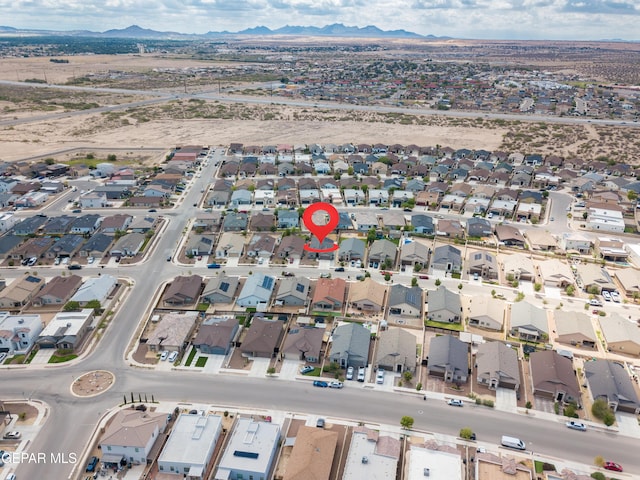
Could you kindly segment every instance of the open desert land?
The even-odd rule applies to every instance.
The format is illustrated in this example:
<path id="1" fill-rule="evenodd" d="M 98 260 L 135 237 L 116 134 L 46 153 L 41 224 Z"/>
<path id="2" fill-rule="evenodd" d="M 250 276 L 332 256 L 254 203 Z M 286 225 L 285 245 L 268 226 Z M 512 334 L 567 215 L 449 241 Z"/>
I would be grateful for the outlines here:
<path id="1" fill-rule="evenodd" d="M 217 144 L 240 142 L 247 144 L 307 143 L 397 143 L 560 155 L 565 157 L 580 156 L 586 159 L 605 158 L 612 161 L 636 164 L 640 158 L 640 129 L 633 125 L 621 127 L 588 124 L 564 124 L 527 121 L 526 115 L 519 121 L 482 118 L 458 118 L 441 114 L 414 115 L 402 112 L 383 112 L 326 108 L 253 103 L 256 97 L 228 95 L 229 101 L 208 100 L 201 97 L 173 99 L 150 105 L 126 107 L 131 103 L 152 98 L 137 91 L 132 93 L 83 90 L 60 90 L 27 84 L 20 86 L 2 84 L 0 88 L 0 121 L 34 118 L 29 122 L 0 126 L 1 160 L 18 160 L 73 147 L 104 148 L 119 146 L 130 148 L 171 146 L 188 143 Z M 0 80 L 46 79 L 48 83 L 161 91 L 181 91 L 188 88 L 171 73 L 182 69 L 218 65 L 223 68 L 225 63 L 179 56 L 145 55 L 81 55 L 68 57 L 70 63 L 51 63 L 48 58 L 4 58 Z M 469 52 L 480 51 L 491 61 L 507 61 L 505 42 L 486 42 L 479 46 L 470 42 L 455 41 L 456 46 Z M 569 68 L 568 61 L 553 61 L 553 48 L 541 45 L 532 52 L 523 48 L 521 60 L 553 65 L 557 68 Z M 211 78 L 189 79 L 188 93 L 217 92 L 220 85 Z M 616 62 L 603 69 L 609 73 L 621 67 L 621 59 L 626 53 L 635 56 L 637 52 L 613 44 Z M 268 77 L 249 77 L 241 79 L 226 78 L 225 86 L 254 84 Z M 65 112 L 76 112 L 64 118 L 41 119 L 41 115 Z M 122 105 L 121 109 L 97 113 L 91 110 L 108 105 Z M 411 42 L 389 44 L 390 50 L 406 51 Z M 587 49 L 591 53 L 603 47 L 594 44 Z M 442 42 L 436 42 L 429 48 L 435 53 Z M 576 57 L 585 54 L 577 47 Z"/>

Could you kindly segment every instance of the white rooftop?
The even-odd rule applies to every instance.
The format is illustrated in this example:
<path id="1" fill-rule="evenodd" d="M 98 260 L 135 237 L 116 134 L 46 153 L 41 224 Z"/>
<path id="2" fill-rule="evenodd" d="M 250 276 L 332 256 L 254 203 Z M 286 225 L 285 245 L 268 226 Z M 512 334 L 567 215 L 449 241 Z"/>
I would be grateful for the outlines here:
<path id="1" fill-rule="evenodd" d="M 177 419 L 169 437 L 158 459 L 159 464 L 179 464 L 188 465 L 196 468 L 207 464 L 209 459 L 215 448 L 222 425 L 222 417 L 215 415 L 207 415 L 181 414 Z"/>
<path id="2" fill-rule="evenodd" d="M 376 452 L 377 448 L 377 443 L 384 440 L 384 436 L 380 435 L 376 441 L 371 440 L 367 433 L 354 431 L 353 433 L 348 455 L 345 466 L 343 480 L 359 480 L 363 479 L 372 480 L 386 480 L 395 478 L 397 470 L 398 461 L 397 457 L 382 455 Z"/>
<path id="3" fill-rule="evenodd" d="M 78 335 L 78 333 L 85 324 L 87 318 L 93 314 L 93 309 L 83 309 L 78 312 L 61 312 L 56 314 L 49 322 L 40 334 L 40 337 L 55 336 L 60 329 L 64 329 L 65 335 L 68 336 Z"/>
<path id="4" fill-rule="evenodd" d="M 452 453 L 428 449 L 416 446 L 412 446 L 410 450 L 406 480 L 416 480 L 428 478 L 430 480 L 462 480 L 462 462 L 460 456 Z M 425 475 L 428 468 L 429 477 Z"/>

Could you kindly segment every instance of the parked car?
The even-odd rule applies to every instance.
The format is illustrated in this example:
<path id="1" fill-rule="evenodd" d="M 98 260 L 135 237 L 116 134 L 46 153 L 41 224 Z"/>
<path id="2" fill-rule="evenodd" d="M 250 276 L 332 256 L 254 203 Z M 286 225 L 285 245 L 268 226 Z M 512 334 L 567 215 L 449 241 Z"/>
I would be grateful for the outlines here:
<path id="1" fill-rule="evenodd" d="M 336 267 L 334 271 L 337 272 L 344 272 L 345 270 L 345 268 L 343 267 L 338 267 L 337 269 Z"/>
<path id="2" fill-rule="evenodd" d="M 80 213 L 83 211 L 80 209 L 76 209 L 72 210 L 72 213 Z"/>
<path id="3" fill-rule="evenodd" d="M 458 399 L 451 399 L 446 403 L 451 406 L 463 407 L 463 401 Z"/>
<path id="4" fill-rule="evenodd" d="M 31 257 L 27 262 L 27 266 L 34 266 L 37 262 L 38 258 L 36 257 Z"/>
<path id="5" fill-rule="evenodd" d="M 606 461 L 603 466 L 603 468 L 611 471 L 622 472 L 623 472 L 623 470 L 622 466 L 616 463 L 608 461 Z"/>
<path id="6" fill-rule="evenodd" d="M 420 274 L 419 279 L 428 280 L 429 278 L 429 276 L 427 275 L 421 275 Z"/>
<path id="7" fill-rule="evenodd" d="M 365 374 L 366 370 L 365 367 L 359 367 L 357 377 L 357 381 L 360 382 L 364 382 L 365 380 Z"/>
<path id="8" fill-rule="evenodd" d="M 17 431 L 9 431 L 11 432 L 6 432 L 3 437 L 5 439 L 20 439 L 21 437 L 21 433 Z"/>
<path id="9" fill-rule="evenodd" d="M 155 209 L 149 209 L 148 212 L 150 213 L 154 213 L 158 211 Z"/>
<path id="10" fill-rule="evenodd" d="M 94 472 L 96 469 L 97 465 L 99 461 L 99 457 L 93 456 L 89 461 L 86 467 L 85 471 L 88 472 Z"/>
<path id="11" fill-rule="evenodd" d="M 212 269 L 220 269 L 221 267 L 221 265 L 217 263 L 211 263 L 207 265 L 207 268 Z"/>
<path id="12" fill-rule="evenodd" d="M 164 351 L 161 353 L 160 360 L 163 361 L 167 360 L 167 359 L 169 355 L 169 351 Z"/>
<path id="13" fill-rule="evenodd" d="M 313 371 L 314 371 L 315 368 L 312 366 L 304 366 L 300 371 L 301 374 L 304 375 Z"/>
<path id="14" fill-rule="evenodd" d="M 329 383 L 329 387 L 332 388 L 340 389 L 344 386 L 342 382 L 338 381 L 333 381 Z"/>
<path id="15" fill-rule="evenodd" d="M 353 380 L 353 367 L 349 367 L 348 369 L 347 367 L 347 374 L 345 378 L 348 380 Z"/>
<path id="16" fill-rule="evenodd" d="M 54 261 L 54 265 L 59 265 L 61 261 L 61 258 L 60 257 L 56 257 Z"/>
<path id="17" fill-rule="evenodd" d="M 178 356 L 178 352 L 177 351 L 172 351 L 169 355 L 168 357 L 168 361 L 172 363 L 176 360 Z"/>
<path id="18" fill-rule="evenodd" d="M 320 278 L 331 278 L 331 274 L 327 273 L 324 273 L 320 275 Z"/>
<path id="19" fill-rule="evenodd" d="M 82 269 L 82 267 L 81 265 L 77 263 L 74 263 L 66 267 L 70 270 L 77 270 Z"/>
<path id="20" fill-rule="evenodd" d="M 318 418 L 316 423 L 316 427 L 319 428 L 324 428 L 325 426 L 325 420 L 322 418 Z"/>
<path id="21" fill-rule="evenodd" d="M 589 301 L 589 305 L 591 306 L 595 306 L 599 307 L 603 306 L 601 302 L 597 299 L 590 299 Z"/>
<path id="22" fill-rule="evenodd" d="M 612 291 L 610 294 L 613 301 L 617 303 L 620 303 L 621 299 L 617 291 Z"/>
<path id="23" fill-rule="evenodd" d="M 88 264 L 92 264 L 94 262 L 95 258 L 92 256 L 91 256 L 87 258 L 87 262 Z"/>
<path id="24" fill-rule="evenodd" d="M 382 384 L 384 383 L 385 373 L 384 375 L 384 370 L 378 370 L 376 377 L 376 383 L 378 384 Z"/>
<path id="25" fill-rule="evenodd" d="M 3 352 L 1 353 L 0 354 L 0 363 L 2 363 L 5 359 L 7 357 L 7 353 Z"/>
<path id="26" fill-rule="evenodd" d="M 3 456 L 5 455 L 5 451 L 4 450 L 0 450 L 0 467 L 4 466 Z"/>
<path id="27" fill-rule="evenodd" d="M 607 301 L 611 301 L 612 299 L 611 295 L 609 291 L 603 290 L 602 293 L 603 298 Z"/>
<path id="28" fill-rule="evenodd" d="M 329 386 L 327 382 L 318 380 L 317 380 L 313 382 L 313 386 L 322 388 L 326 388 Z"/>
<path id="29" fill-rule="evenodd" d="M 568 421 L 567 423 L 566 421 L 566 426 L 571 429 L 582 431 L 586 431 L 586 425 L 583 423 L 575 421 Z"/>

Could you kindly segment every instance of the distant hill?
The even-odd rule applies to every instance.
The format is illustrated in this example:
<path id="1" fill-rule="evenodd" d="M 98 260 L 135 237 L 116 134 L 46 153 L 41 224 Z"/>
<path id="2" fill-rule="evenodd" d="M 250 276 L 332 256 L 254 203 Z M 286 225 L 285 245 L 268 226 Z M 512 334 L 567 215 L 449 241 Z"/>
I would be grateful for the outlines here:
<path id="1" fill-rule="evenodd" d="M 113 38 L 168 39 L 190 39 L 210 37 L 246 35 L 251 36 L 266 36 L 279 35 L 302 36 L 350 37 L 389 38 L 447 38 L 445 37 L 435 37 L 431 35 L 425 36 L 404 30 L 394 30 L 386 31 L 372 25 L 363 27 L 351 26 L 336 23 L 322 27 L 308 26 L 286 26 L 273 30 L 265 26 L 257 26 L 236 32 L 222 31 L 218 32 L 210 31 L 203 35 L 195 34 L 186 34 L 178 32 L 164 32 L 143 28 L 137 25 L 132 25 L 123 29 L 112 29 L 102 32 L 95 32 L 83 30 L 67 31 L 61 31 L 26 29 L 18 29 L 8 26 L 0 26 L 0 33 L 13 34 L 48 35 L 83 36 Z"/>

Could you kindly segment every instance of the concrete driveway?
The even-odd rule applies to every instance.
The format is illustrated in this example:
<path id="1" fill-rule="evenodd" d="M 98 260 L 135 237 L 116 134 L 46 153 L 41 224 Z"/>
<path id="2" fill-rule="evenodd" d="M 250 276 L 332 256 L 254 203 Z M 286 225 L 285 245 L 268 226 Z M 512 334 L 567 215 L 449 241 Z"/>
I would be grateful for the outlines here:
<path id="1" fill-rule="evenodd" d="M 295 380 L 297 376 L 301 367 L 302 363 L 300 360 L 284 359 L 282 363 L 278 379 L 285 380 Z"/>

